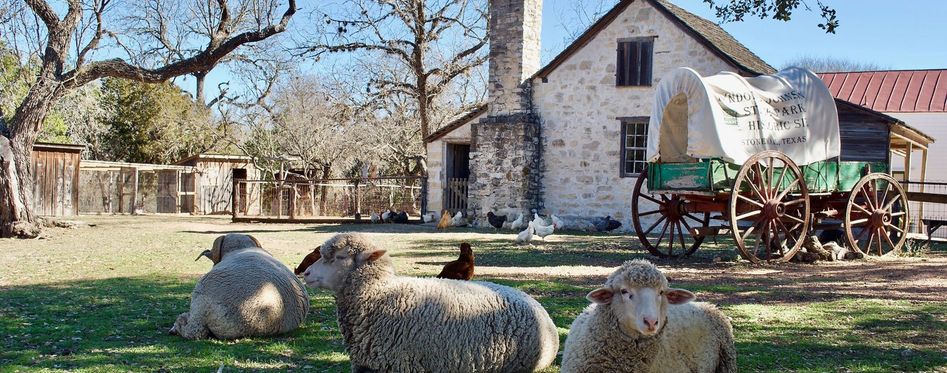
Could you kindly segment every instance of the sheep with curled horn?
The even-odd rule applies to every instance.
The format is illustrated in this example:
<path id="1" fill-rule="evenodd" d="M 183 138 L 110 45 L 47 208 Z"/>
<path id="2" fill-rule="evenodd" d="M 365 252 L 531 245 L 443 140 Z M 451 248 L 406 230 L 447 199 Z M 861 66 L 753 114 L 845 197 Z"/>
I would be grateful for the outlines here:
<path id="1" fill-rule="evenodd" d="M 258 240 L 252 236 L 241 234 L 228 234 L 215 239 L 212 249 L 206 250 L 197 258 L 206 257 L 213 262 L 213 267 L 197 283 L 191 295 L 190 311 L 180 314 L 169 332 L 190 339 L 201 339 L 211 337 L 222 339 L 232 339 L 255 336 L 268 336 L 281 334 L 294 330 L 304 321 L 309 309 L 309 296 L 302 282 L 283 264 L 262 248 Z"/>

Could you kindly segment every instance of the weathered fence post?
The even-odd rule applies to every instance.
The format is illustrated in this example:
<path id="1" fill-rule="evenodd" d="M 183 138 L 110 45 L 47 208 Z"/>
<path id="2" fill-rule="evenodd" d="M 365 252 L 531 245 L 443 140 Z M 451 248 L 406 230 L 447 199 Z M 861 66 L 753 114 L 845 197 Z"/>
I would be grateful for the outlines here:
<path id="1" fill-rule="evenodd" d="M 233 177 L 232 182 L 231 198 L 232 204 L 231 209 L 232 221 L 236 221 L 238 211 L 239 203 L 238 199 L 239 193 L 237 193 L 238 187 L 239 187 L 238 183 L 238 179 L 234 178 Z"/>

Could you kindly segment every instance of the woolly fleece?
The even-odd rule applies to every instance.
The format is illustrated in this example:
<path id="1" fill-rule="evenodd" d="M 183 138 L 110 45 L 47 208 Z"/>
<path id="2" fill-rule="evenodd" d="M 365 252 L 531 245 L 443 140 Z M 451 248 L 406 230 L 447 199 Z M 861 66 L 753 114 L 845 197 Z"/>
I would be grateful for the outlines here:
<path id="1" fill-rule="evenodd" d="M 375 261 L 357 265 L 346 276 L 336 295 L 338 307 L 338 322 L 351 358 L 352 371 L 420 372 L 526 372 L 545 368 L 554 361 L 559 347 L 557 330 L 548 314 L 538 302 L 519 290 L 487 282 L 397 276 L 387 254 Z M 337 251 L 343 250 L 353 255 L 378 250 L 359 234 L 340 234 L 323 244 L 323 258 L 332 258 Z"/>

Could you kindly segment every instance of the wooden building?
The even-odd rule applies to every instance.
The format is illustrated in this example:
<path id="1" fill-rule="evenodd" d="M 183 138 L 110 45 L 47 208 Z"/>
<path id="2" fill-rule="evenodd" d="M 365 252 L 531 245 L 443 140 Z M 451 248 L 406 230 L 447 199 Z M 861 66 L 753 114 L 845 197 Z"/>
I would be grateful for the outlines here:
<path id="1" fill-rule="evenodd" d="M 37 142 L 33 148 L 32 155 L 34 176 L 33 193 L 33 207 L 36 214 L 42 216 L 68 216 L 77 215 L 79 211 L 79 181 L 80 153 L 85 147 L 81 145 L 61 144 Z"/>
<path id="2" fill-rule="evenodd" d="M 261 172 L 254 165 L 250 157 L 239 155 L 207 154 L 198 154 L 179 161 L 175 165 L 193 167 L 196 172 L 194 214 L 230 214 L 234 180 L 261 180 Z M 258 192 L 248 189 L 245 183 L 239 192 L 242 213 L 256 205 L 252 201 L 259 199 Z"/>
<path id="3" fill-rule="evenodd" d="M 195 213 L 195 171 L 193 167 L 181 166 L 86 160 L 83 163 L 80 174 L 81 192 L 79 196 L 79 209 L 82 214 L 162 214 Z"/>

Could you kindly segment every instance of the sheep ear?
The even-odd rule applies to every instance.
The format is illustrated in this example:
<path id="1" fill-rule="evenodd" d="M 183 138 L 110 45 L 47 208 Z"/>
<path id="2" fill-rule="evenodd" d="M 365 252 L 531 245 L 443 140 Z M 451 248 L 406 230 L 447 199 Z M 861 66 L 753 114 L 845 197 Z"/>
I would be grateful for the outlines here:
<path id="1" fill-rule="evenodd" d="M 255 237 L 251 235 L 247 235 L 256 246 L 256 247 L 261 248 L 262 248 L 262 246 L 259 241 Z"/>
<path id="2" fill-rule="evenodd" d="M 369 252 L 364 252 L 359 255 L 359 262 L 362 263 L 372 262 L 382 257 L 386 252 L 386 250 L 381 249 Z"/>
<path id="3" fill-rule="evenodd" d="M 665 296 L 668 300 L 669 304 L 682 304 L 687 303 L 697 298 L 692 292 L 682 289 L 672 289 L 665 290 Z"/>
<path id="4" fill-rule="evenodd" d="M 587 294 L 586 298 L 590 301 L 597 304 L 606 305 L 611 303 L 614 294 L 612 290 L 605 288 L 599 288 L 594 290 Z"/>

